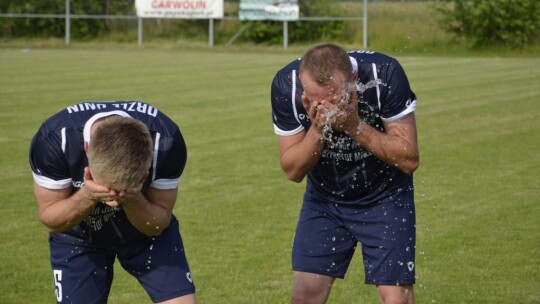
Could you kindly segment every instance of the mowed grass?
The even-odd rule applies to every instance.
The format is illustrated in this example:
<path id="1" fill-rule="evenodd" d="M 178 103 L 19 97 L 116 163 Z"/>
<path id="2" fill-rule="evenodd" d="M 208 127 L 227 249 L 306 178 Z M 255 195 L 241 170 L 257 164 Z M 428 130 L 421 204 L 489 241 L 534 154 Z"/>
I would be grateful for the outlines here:
<path id="1" fill-rule="evenodd" d="M 181 184 L 175 212 L 179 220 L 200 303 L 288 303 L 293 280 L 290 264 L 291 245 L 304 186 L 287 181 L 279 168 L 277 138 L 273 133 L 270 110 L 270 83 L 276 71 L 302 52 L 189 49 L 74 48 L 0 49 L 0 191 L 4 199 L 0 214 L 0 277 L 0 303 L 53 303 L 54 294 L 46 232 L 38 220 L 27 153 L 31 137 L 45 119 L 65 107 L 83 101 L 131 99 L 145 100 L 159 108 L 179 124 L 188 145 L 188 163 Z M 397 57 L 403 64 L 419 100 L 417 115 L 422 164 L 415 174 L 417 206 L 417 274 L 416 296 L 418 303 L 540 303 L 540 156 L 539 124 L 540 110 L 540 58 L 422 57 Z M 345 279 L 336 281 L 329 303 L 377 303 L 375 289 L 363 283 L 364 277 L 361 256 L 358 252 Z M 116 274 L 109 303 L 151 303 L 145 293 L 135 280 L 116 265 Z"/>

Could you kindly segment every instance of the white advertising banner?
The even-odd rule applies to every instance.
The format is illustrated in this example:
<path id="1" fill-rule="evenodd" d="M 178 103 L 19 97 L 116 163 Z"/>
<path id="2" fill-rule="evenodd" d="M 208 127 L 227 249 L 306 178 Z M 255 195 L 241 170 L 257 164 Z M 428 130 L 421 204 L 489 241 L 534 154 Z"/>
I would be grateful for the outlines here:
<path id="1" fill-rule="evenodd" d="M 171 18 L 194 19 L 221 19 L 224 15 L 224 0 L 136 0 L 135 5 L 138 17 L 145 18 Z"/>
<path id="2" fill-rule="evenodd" d="M 298 0 L 240 0 L 239 15 L 239 20 L 265 20 L 288 21 L 294 21 L 299 19 L 299 11 Z"/>

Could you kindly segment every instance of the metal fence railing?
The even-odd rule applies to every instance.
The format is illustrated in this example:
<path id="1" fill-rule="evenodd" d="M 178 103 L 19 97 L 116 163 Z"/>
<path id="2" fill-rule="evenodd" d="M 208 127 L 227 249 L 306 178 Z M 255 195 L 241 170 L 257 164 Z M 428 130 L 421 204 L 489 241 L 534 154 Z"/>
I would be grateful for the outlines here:
<path id="1" fill-rule="evenodd" d="M 118 19 L 131 20 L 137 20 L 138 26 L 138 45 L 142 47 L 143 39 L 143 18 L 132 15 L 85 15 L 63 14 L 10 14 L 0 13 L 0 18 L 40 18 L 61 19 L 65 19 L 65 41 L 66 45 L 70 45 L 71 41 L 71 35 L 70 31 L 72 19 L 109 19 L 114 20 Z M 363 47 L 367 49 L 367 17 L 300 17 L 297 21 L 363 21 Z M 283 45 L 285 49 L 288 47 L 288 24 L 295 21 L 283 21 Z M 209 19 L 209 46 L 213 47 L 214 43 L 214 22 L 216 19 Z M 225 17 L 219 20 L 239 20 L 239 17 Z"/>
<path id="2" fill-rule="evenodd" d="M 38 18 L 61 19 L 65 19 L 65 44 L 70 46 L 71 40 L 71 20 L 76 19 L 108 19 L 113 20 L 117 19 L 132 20 L 137 20 L 138 45 L 142 47 L 143 39 L 143 20 L 147 18 L 141 18 L 135 15 L 97 15 L 75 14 L 70 14 L 70 0 L 65 0 L 65 14 L 19 13 L 0 13 L 0 18 Z M 292 22 L 303 21 L 362 21 L 362 26 L 363 48 L 366 49 L 368 42 L 367 31 L 368 23 L 367 16 L 368 0 L 363 0 L 363 17 L 301 17 L 296 21 L 282 21 L 283 25 L 283 47 L 287 50 L 289 38 L 288 31 L 288 24 Z M 214 47 L 214 21 L 219 19 L 208 19 L 209 23 L 208 28 L 208 34 L 209 38 L 208 42 L 210 47 Z M 240 20 L 236 17 L 227 16 L 225 17 L 218 20 Z M 230 43 L 235 37 L 229 41 Z"/>

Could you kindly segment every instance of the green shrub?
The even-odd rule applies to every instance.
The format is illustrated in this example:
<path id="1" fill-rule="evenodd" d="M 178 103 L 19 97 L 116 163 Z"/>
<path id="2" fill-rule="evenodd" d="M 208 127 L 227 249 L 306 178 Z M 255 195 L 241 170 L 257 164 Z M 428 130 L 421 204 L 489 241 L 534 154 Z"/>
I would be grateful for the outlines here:
<path id="1" fill-rule="evenodd" d="M 63 37 L 65 34 L 65 18 L 5 18 L 0 21 L 0 36 L 13 37 Z M 126 15 L 133 14 L 133 0 L 109 0 L 105 1 L 99 0 L 72 0 L 70 3 L 70 14 L 93 15 L 106 15 L 113 14 Z M 16 1 L 0 0 L 0 12 L 16 14 L 65 14 L 65 0 L 36 0 Z M 70 32 L 73 38 L 94 38 L 102 34 L 110 32 L 110 20 L 98 19 L 71 19 Z"/>
<path id="2" fill-rule="evenodd" d="M 481 47 L 497 45 L 506 45 L 512 47 L 521 47 L 533 43 L 535 39 L 538 39 L 538 32 L 540 28 L 540 2 L 535 0 L 446 0 L 447 4 L 436 7 L 437 11 L 441 13 L 442 17 L 440 21 L 445 29 L 471 41 L 475 47 Z"/>
<path id="3" fill-rule="evenodd" d="M 276 21 L 245 21 L 250 22 L 246 28 L 245 32 L 243 34 L 243 40 L 252 41 L 250 42 L 260 43 L 275 44 L 281 42 L 282 28 L 282 22 Z"/>

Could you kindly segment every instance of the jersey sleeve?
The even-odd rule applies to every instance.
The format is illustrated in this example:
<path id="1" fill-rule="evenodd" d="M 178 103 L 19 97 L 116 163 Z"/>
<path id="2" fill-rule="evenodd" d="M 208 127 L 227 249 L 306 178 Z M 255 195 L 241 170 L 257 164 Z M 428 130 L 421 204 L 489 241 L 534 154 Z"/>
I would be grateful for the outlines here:
<path id="1" fill-rule="evenodd" d="M 53 132 L 49 132 L 42 126 L 34 136 L 31 143 L 29 157 L 30 166 L 32 171 L 34 180 L 39 186 L 50 189 L 64 189 L 70 187 L 72 181 L 63 150 L 61 145 L 66 141 L 62 141 L 64 129 Z"/>
<path id="2" fill-rule="evenodd" d="M 160 133 L 156 133 L 152 169 L 152 179 L 150 186 L 159 189 L 174 189 L 178 187 L 182 173 L 183 173 L 187 160 L 187 150 L 184 139 L 179 129 L 171 137 L 166 137 L 162 138 Z"/>
<path id="3" fill-rule="evenodd" d="M 305 129 L 304 128 L 298 119 L 298 114 L 295 105 L 297 97 L 297 90 L 299 85 L 300 85 L 296 75 L 296 70 L 292 70 L 287 73 L 279 73 L 274 77 L 271 88 L 271 94 L 272 116 L 274 128 L 274 132 L 278 135 L 283 136 L 295 135 Z"/>
<path id="4" fill-rule="evenodd" d="M 415 94 L 411 90 L 409 82 L 404 70 L 397 60 L 393 60 L 388 66 L 386 73 L 387 95 L 384 99 L 384 102 L 381 106 L 381 117 L 383 121 L 388 122 L 398 121 L 407 115 L 415 111 L 417 102 Z"/>

